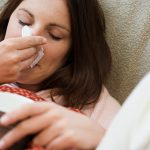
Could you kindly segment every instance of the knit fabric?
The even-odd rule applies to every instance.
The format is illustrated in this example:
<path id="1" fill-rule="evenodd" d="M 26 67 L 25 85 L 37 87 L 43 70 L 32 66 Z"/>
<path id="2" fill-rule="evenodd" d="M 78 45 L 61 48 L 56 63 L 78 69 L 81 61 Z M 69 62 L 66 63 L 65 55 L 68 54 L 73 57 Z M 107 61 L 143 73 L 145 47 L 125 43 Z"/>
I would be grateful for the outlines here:
<path id="1" fill-rule="evenodd" d="M 113 60 L 113 65 L 111 74 L 108 83 L 107 87 L 109 90 L 112 96 L 122 102 L 124 101 L 131 91 L 139 81 L 150 69 L 150 50 L 149 52 L 150 46 L 150 0 L 99 0 L 100 3 L 104 12 L 105 17 L 106 21 L 106 38 L 112 52 Z"/>
<path id="2" fill-rule="evenodd" d="M 14 88 L 7 86 L 0 86 L 0 92 L 8 92 L 18 94 L 28 98 L 34 101 L 46 101 L 44 99 L 32 92 L 21 88 L 15 87 L 17 88 L 13 87 Z"/>

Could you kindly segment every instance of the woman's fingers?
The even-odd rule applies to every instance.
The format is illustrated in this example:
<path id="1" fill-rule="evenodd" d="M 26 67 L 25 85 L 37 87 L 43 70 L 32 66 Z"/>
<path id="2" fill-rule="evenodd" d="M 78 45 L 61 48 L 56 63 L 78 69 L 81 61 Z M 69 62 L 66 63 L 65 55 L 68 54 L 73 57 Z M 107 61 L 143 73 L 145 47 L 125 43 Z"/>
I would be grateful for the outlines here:
<path id="1" fill-rule="evenodd" d="M 40 115 L 36 115 L 30 118 L 28 118 L 17 125 L 2 138 L 1 141 L 3 143 L 5 143 L 5 145 L 3 145 L 3 149 L 5 149 L 16 143 L 18 141 L 25 137 L 25 136 L 34 134 L 42 131 L 47 129 L 48 127 L 50 128 L 53 123 L 54 125 L 54 122 L 58 119 L 57 116 L 54 115 L 52 111 L 51 113 L 50 111 L 48 112 Z M 59 130 L 59 132 L 55 130 L 57 132 L 54 134 L 49 137 L 49 138 L 51 137 L 53 140 L 53 136 L 54 138 L 56 133 L 56 135 L 61 132 Z"/>
<path id="2" fill-rule="evenodd" d="M 21 107 L 15 111 L 8 113 L 1 118 L 1 124 L 4 125 L 8 125 L 21 121 L 20 123 L 1 139 L 3 144 L 4 142 L 5 144 L 3 148 L 4 149 L 10 146 L 21 139 L 22 138 L 27 135 L 36 134 L 36 136 L 32 142 L 36 145 L 40 145 L 44 146 L 48 149 L 58 149 L 56 150 L 62 149 L 78 148 L 87 149 L 94 148 L 103 136 L 104 134 L 104 130 L 101 126 L 90 120 L 90 119 L 83 115 L 75 112 L 73 112 L 67 109 L 57 105 L 57 104 L 45 102 L 38 102 L 31 104 L 27 104 L 22 107 Z"/>
<path id="3" fill-rule="evenodd" d="M 75 138 L 73 134 L 75 134 L 71 131 L 68 131 L 68 132 L 57 137 L 52 141 L 50 142 L 49 143 L 46 147 L 46 150 L 60 150 L 71 149 L 75 147 L 76 146 L 74 142 L 75 140 L 74 141 L 73 136 Z"/>
<path id="4" fill-rule="evenodd" d="M 24 37 L 12 38 L 6 39 L 0 42 L 0 61 L 1 59 L 0 66 L 1 70 L 3 70 L 0 75 L 0 81 L 1 83 L 10 82 L 16 82 L 21 71 L 29 67 L 33 62 L 37 52 L 39 51 L 35 49 L 41 44 L 46 44 L 47 40 L 45 38 L 38 36 L 31 36 L 29 37 Z"/>
<path id="5" fill-rule="evenodd" d="M 62 134 L 63 134 L 63 133 L 66 128 L 66 122 L 62 121 L 64 120 L 60 120 L 56 123 L 54 123 L 46 129 L 44 130 L 36 136 L 33 140 L 33 144 L 43 146 L 49 145 L 47 144 L 50 143 L 56 138 Z"/>
<path id="6" fill-rule="evenodd" d="M 17 109 L 13 111 L 9 112 L 3 116 L 1 117 L 0 122 L 2 125 L 6 125 L 6 126 L 17 122 L 26 118 L 31 117 L 35 115 L 38 115 L 47 111 L 50 109 L 50 105 L 52 104 L 48 104 L 45 102 L 37 102 L 35 103 L 25 104 L 21 107 L 20 107 Z"/>
<path id="7" fill-rule="evenodd" d="M 30 48 L 26 49 L 19 51 L 21 50 L 17 50 L 17 52 L 20 58 L 20 61 L 23 61 L 33 56 L 37 56 L 36 55 L 38 51 L 35 47 Z"/>
<path id="8" fill-rule="evenodd" d="M 28 59 L 21 62 L 20 61 L 19 67 L 20 72 L 21 71 L 31 68 L 30 66 L 34 60 L 35 60 L 36 56 L 33 56 Z"/>
<path id="9" fill-rule="evenodd" d="M 46 44 L 47 40 L 45 38 L 38 36 L 27 36 L 29 37 L 25 37 L 19 38 L 21 37 L 7 39 L 1 42 L 1 45 L 8 48 L 12 49 L 13 48 L 18 50 L 22 50 L 27 48 L 34 47 L 39 45 Z"/>
<path id="10" fill-rule="evenodd" d="M 18 69 L 19 68 L 18 70 L 19 72 L 26 69 L 30 68 L 30 66 L 34 60 L 35 60 L 37 56 L 37 52 L 36 48 L 30 48 L 20 51 L 18 51 L 18 55 L 20 56 L 18 56 L 20 60 L 18 64 L 19 65 Z"/>

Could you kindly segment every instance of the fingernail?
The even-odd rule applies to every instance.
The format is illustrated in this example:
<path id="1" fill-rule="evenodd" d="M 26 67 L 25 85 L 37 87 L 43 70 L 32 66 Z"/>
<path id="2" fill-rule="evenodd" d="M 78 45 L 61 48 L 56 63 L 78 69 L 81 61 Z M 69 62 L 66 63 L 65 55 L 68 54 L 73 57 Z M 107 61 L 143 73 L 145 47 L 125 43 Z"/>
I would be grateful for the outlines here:
<path id="1" fill-rule="evenodd" d="M 47 39 L 45 38 L 44 37 L 42 41 L 45 43 L 47 42 Z"/>
<path id="2" fill-rule="evenodd" d="M 6 124 L 10 122 L 10 117 L 7 115 L 5 115 L 0 118 L 0 122 L 3 124 Z"/>
<path id="3" fill-rule="evenodd" d="M 0 140 L 0 149 L 4 149 L 5 145 L 5 144 L 4 140 Z"/>

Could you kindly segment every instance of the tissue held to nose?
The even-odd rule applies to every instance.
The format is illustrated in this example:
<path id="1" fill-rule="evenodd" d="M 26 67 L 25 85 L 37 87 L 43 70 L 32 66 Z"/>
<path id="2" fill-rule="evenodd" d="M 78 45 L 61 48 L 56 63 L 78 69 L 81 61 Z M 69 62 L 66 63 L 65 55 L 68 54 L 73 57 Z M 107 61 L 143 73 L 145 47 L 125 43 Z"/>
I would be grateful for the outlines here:
<path id="1" fill-rule="evenodd" d="M 30 66 L 32 68 L 37 64 L 39 64 L 37 63 L 41 60 L 44 55 L 44 50 L 41 46 L 41 48 L 38 52 L 36 59 L 34 60 Z M 22 37 L 31 36 L 32 36 L 32 32 L 30 28 L 28 26 L 24 26 L 22 29 Z"/>

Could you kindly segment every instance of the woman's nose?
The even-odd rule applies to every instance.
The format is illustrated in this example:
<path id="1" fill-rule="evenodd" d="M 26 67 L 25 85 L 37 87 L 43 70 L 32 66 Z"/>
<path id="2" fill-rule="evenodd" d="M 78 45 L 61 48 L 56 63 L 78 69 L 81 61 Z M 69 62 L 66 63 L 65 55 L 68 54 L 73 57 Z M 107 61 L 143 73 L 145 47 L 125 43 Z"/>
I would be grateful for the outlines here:
<path id="1" fill-rule="evenodd" d="M 44 36 L 44 32 L 42 28 L 38 26 L 34 26 L 32 27 L 31 28 L 33 37 L 34 36 Z"/>

